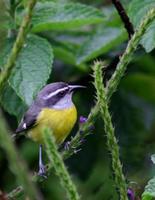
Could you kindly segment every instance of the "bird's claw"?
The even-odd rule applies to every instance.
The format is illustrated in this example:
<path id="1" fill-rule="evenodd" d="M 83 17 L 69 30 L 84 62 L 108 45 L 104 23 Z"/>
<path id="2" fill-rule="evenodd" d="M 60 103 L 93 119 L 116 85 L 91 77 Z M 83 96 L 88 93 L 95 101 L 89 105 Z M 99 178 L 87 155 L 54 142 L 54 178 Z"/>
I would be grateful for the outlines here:
<path id="1" fill-rule="evenodd" d="M 47 178 L 46 171 L 46 169 L 44 165 L 40 165 L 39 168 L 39 170 L 38 175 L 42 177 Z"/>

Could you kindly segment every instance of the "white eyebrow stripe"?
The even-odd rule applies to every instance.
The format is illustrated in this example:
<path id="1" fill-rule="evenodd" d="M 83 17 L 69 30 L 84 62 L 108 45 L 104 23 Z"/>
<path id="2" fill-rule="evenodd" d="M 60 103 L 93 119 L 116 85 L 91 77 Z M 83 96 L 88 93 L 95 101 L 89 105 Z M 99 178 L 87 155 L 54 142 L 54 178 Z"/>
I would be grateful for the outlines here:
<path id="1" fill-rule="evenodd" d="M 50 98 L 54 96 L 59 93 L 59 92 L 64 91 L 69 88 L 67 87 L 63 87 L 65 88 L 58 89 L 55 91 L 44 97 L 42 98 L 45 99 L 45 100 Z"/>

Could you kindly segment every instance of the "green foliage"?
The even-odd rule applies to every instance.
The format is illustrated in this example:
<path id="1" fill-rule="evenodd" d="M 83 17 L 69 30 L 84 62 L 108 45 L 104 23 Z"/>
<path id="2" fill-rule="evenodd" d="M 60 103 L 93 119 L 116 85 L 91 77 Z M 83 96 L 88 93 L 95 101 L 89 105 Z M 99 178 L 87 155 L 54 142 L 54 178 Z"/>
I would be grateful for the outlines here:
<path id="1" fill-rule="evenodd" d="M 97 63 L 94 64 L 94 83 L 96 90 L 97 96 L 97 100 L 99 103 L 100 110 L 101 116 L 104 122 L 105 134 L 106 132 L 107 139 L 107 143 L 108 149 L 111 154 L 112 160 L 112 167 L 114 175 L 115 183 L 115 187 L 118 188 L 119 196 L 120 196 L 120 200 L 126 200 L 128 199 L 127 194 L 127 188 L 125 178 L 122 169 L 122 165 L 119 156 L 119 147 L 117 143 L 117 140 L 115 136 L 114 129 L 112 122 L 111 116 L 108 110 L 108 107 L 106 94 L 102 78 L 102 71 L 105 67 L 106 66 L 102 63 L 97 62 Z"/>
<path id="2" fill-rule="evenodd" d="M 144 18 L 141 22 L 139 26 L 131 39 L 128 44 L 124 53 L 121 57 L 119 62 L 117 66 L 117 70 L 113 73 L 112 77 L 109 81 L 107 86 L 107 90 L 109 94 L 107 94 L 107 98 L 111 97 L 112 93 L 115 92 L 116 89 L 121 79 L 125 72 L 127 65 L 130 61 L 132 57 L 134 52 L 137 48 L 141 39 L 141 38 L 146 31 L 150 23 L 151 22 L 152 22 L 155 17 L 155 9 L 151 9 Z"/>
<path id="3" fill-rule="evenodd" d="M 23 101 L 21 99 L 15 92 L 9 84 L 6 84 L 3 89 L 1 93 L 1 97 L 0 98 L 1 104 L 3 107 L 9 114 L 14 115 L 16 116 L 18 120 L 20 120 L 27 108 L 27 107 Z M 11 101 L 10 99 L 11 96 Z"/>
<path id="4" fill-rule="evenodd" d="M 25 42 L 24 47 L 20 53 L 13 71 L 12 72 L 10 77 L 9 82 L 11 86 L 18 95 L 23 101 L 26 105 L 30 105 L 31 104 L 33 99 L 41 88 L 45 85 L 48 79 L 52 69 L 53 55 L 52 49 L 50 44 L 44 39 L 40 37 L 33 35 L 29 35 L 26 41 Z M 10 42 L 9 44 L 9 49 L 7 46 L 7 48 L 10 52 Z M 2 60 L 6 57 L 2 56 L 1 58 Z M 5 63 L 4 59 L 1 63 Z"/>
<path id="5" fill-rule="evenodd" d="M 57 44 L 56 42 L 54 46 L 53 44 L 53 48 L 56 59 L 57 58 L 68 64 L 72 65 L 76 65 L 76 59 L 75 55 L 76 47 L 73 45 L 66 44 L 66 45 L 62 43 L 58 42 L 60 43 L 57 42 Z"/>
<path id="6" fill-rule="evenodd" d="M 153 200 L 155 197 L 155 178 L 154 178 L 150 180 L 145 188 L 145 190 L 143 194 L 142 195 L 142 200 Z"/>
<path id="7" fill-rule="evenodd" d="M 5 150 L 9 164 L 11 170 L 15 175 L 18 183 L 21 184 L 25 191 L 27 196 L 29 197 L 33 200 L 38 199 L 40 199 L 38 195 L 37 194 L 36 189 L 32 182 L 31 182 L 29 173 L 28 172 L 26 164 L 22 161 L 21 160 L 18 155 L 17 150 L 12 141 L 7 130 L 8 128 L 4 119 L 3 118 L 1 111 L 0 112 L 0 120 L 1 118 L 0 125 L 0 142 L 1 140 L 0 146 Z"/>
<path id="8" fill-rule="evenodd" d="M 142 200 L 153 200 L 155 197 L 155 178 L 152 178 L 148 183 L 146 187 L 145 186 L 145 190 L 143 194 L 142 195 Z"/>
<path id="9" fill-rule="evenodd" d="M 56 173 L 60 179 L 60 181 L 62 185 L 65 189 L 67 193 L 67 196 L 69 200 L 78 200 L 80 199 L 79 195 L 76 190 L 76 188 L 72 181 L 70 176 L 67 170 L 59 153 L 58 152 L 57 147 L 55 141 L 55 139 L 51 130 L 47 128 L 46 127 L 43 131 L 43 137 L 46 149 L 47 154 L 51 165 L 53 165 L 54 169 L 55 169 Z"/>
<path id="10" fill-rule="evenodd" d="M 60 41 L 62 40 L 53 36 L 53 43 L 52 41 L 53 45 L 53 48 L 55 57 L 59 59 L 68 64 L 72 65 L 76 65 L 76 54 L 78 47 L 79 46 L 73 43 L 71 43 L 64 41 Z"/>
<path id="11" fill-rule="evenodd" d="M 102 54 L 104 54 L 108 52 L 114 48 L 118 45 L 122 43 L 126 38 L 126 34 L 124 30 L 121 29 L 123 28 L 117 27 L 109 27 L 104 24 L 96 29 L 94 33 L 92 33 L 79 49 L 77 53 L 77 63 L 79 64 L 82 62 L 88 61 Z"/>
<path id="12" fill-rule="evenodd" d="M 154 32 L 155 28 L 154 23 L 154 13 L 153 9 L 141 24 L 140 22 L 149 10 L 155 5 L 153 0 L 125 0 L 121 2 L 129 12 L 136 31 L 124 51 L 127 41 L 127 34 L 123 24 L 115 8 L 110 1 L 92 0 L 85 1 L 85 5 L 80 3 L 80 1 L 61 0 L 57 1 L 49 0 L 38 0 L 34 10 L 32 20 L 31 19 L 33 5 L 28 4 L 36 2 L 32 0 L 12 1 L 6 1 L 7 12 L 7 16 L 2 24 L 5 28 L 5 32 L 0 31 L 0 35 L 5 48 L 0 45 L 0 50 L 3 49 L 0 53 L 0 87 L 2 82 L 6 82 L 5 83 L 0 95 L 1 104 L 6 115 L 9 124 L 13 129 L 13 133 L 17 125 L 15 118 L 11 118 L 13 114 L 19 120 L 38 92 L 45 84 L 58 81 L 74 82 L 83 85 L 87 85 L 87 89 L 76 94 L 74 99 L 79 115 L 88 116 L 87 122 L 80 125 L 78 130 L 76 126 L 73 132 L 78 131 L 70 141 L 69 146 L 66 150 L 61 146 L 61 156 L 57 153 L 57 147 L 54 145 L 56 152 L 51 145 L 51 136 L 47 137 L 47 154 L 50 159 L 50 167 L 47 172 L 52 172 L 52 166 L 54 166 L 56 173 L 62 167 L 63 163 L 61 158 L 66 159 L 78 152 L 72 159 L 67 160 L 65 164 L 68 166 L 71 173 L 75 174 L 74 179 L 78 188 L 79 193 L 84 200 L 98 200 L 105 199 L 118 200 L 117 192 L 120 188 L 121 180 L 117 185 L 117 191 L 114 187 L 113 172 L 122 166 L 117 165 L 111 170 L 110 156 L 107 150 L 107 145 L 106 140 L 102 133 L 104 125 L 100 118 L 99 120 L 101 108 L 98 103 L 94 105 L 94 88 L 92 88 L 90 75 L 93 59 L 98 59 L 105 60 L 107 66 L 112 63 L 105 71 L 104 82 L 106 86 L 104 95 L 99 94 L 104 98 L 105 104 L 109 104 L 116 135 L 119 140 L 120 150 L 120 155 L 127 180 L 137 182 L 139 187 L 143 188 L 146 181 L 150 176 L 151 170 L 147 159 L 151 152 L 155 152 L 154 132 L 155 132 L 155 106 L 154 83 L 155 67 L 154 51 L 155 43 Z M 0 188 L 9 194 L 10 198 L 22 199 L 21 195 L 25 192 L 23 186 L 21 179 L 20 184 L 15 190 L 11 190 L 16 187 L 12 177 L 12 171 L 7 168 L 4 160 L 10 156 L 0 151 L 0 164 L 1 179 Z M 51 174 L 45 181 L 36 174 L 31 178 L 35 182 L 40 182 L 38 186 L 45 199 L 63 200 L 65 193 L 60 186 L 58 177 Z M 31 141 L 21 138 L 17 143 L 20 147 L 20 152 L 28 163 L 29 167 L 32 171 L 36 170 L 38 162 L 37 157 L 37 145 Z M 150 200 L 154 199 L 154 177 L 149 182 L 143 195 L 143 199 Z M 54 152 L 61 160 L 61 165 L 55 165 L 54 157 L 52 156 Z M 57 173 L 65 188 L 66 184 L 63 173 Z M 147 55 L 138 44 L 141 42 L 147 52 L 153 51 Z M 5 148 L 6 141 L 0 144 L 6 153 L 9 144 Z M 0 6 L 0 19 L 6 9 Z M 75 193 L 75 185 L 69 186 L 67 192 L 72 187 L 72 192 Z M 116 57 L 122 55 L 117 66 Z M 125 70 L 130 61 L 132 61 L 129 70 Z M 111 119 L 107 119 L 105 124 L 111 123 Z M 141 196 L 140 191 L 135 191 L 139 197 Z M 117 88 L 118 92 L 110 99 Z M 6 71 L 5 80 L 1 78 Z M 106 109 L 102 109 L 102 113 L 108 110 L 106 105 Z M 110 152 L 117 149 L 112 146 Z M 16 48 L 12 50 L 13 42 Z M 80 144 L 83 150 L 79 152 Z M 112 159 L 116 158 L 112 152 Z M 18 170 L 14 173 L 18 177 Z M 9 73 L 6 72 L 9 65 Z M 24 24 L 20 23 L 23 18 Z M 88 141 L 85 140 L 89 134 Z M 17 35 L 17 42 L 14 41 Z M 114 144 L 117 145 L 116 139 Z M 4 21 L 8 18 L 8 22 Z M 1 133 L 5 133 L 4 129 Z M 3 40 L 7 37 L 6 41 Z"/>
<path id="13" fill-rule="evenodd" d="M 130 5 L 129 12 L 131 19 L 136 28 L 137 28 L 140 22 L 143 17 L 151 8 L 155 7 L 155 1 L 153 0 L 133 0 Z M 147 30 L 147 31 L 144 35 L 141 40 L 141 43 L 144 47 L 147 52 L 148 52 L 152 51 L 155 47 L 155 33 L 154 35 L 155 29 L 155 19 L 150 25 Z"/>
<path id="14" fill-rule="evenodd" d="M 150 180 L 149 181 L 147 185 L 146 184 L 145 189 L 142 195 L 142 200 L 153 200 L 155 197 L 155 177 Z M 151 159 L 155 165 L 155 157 L 154 159 L 155 155 L 153 155 L 152 154 Z"/>
<path id="15" fill-rule="evenodd" d="M 56 30 L 62 30 L 72 28 L 76 28 L 80 26 L 85 25 L 96 23 L 103 21 L 103 14 L 98 10 L 92 7 L 77 3 L 57 3 L 51 2 L 47 3 L 38 3 L 34 12 L 34 14 L 32 20 L 33 28 L 32 26 L 32 31 L 37 32 L 51 30 L 51 29 Z"/>
<path id="16" fill-rule="evenodd" d="M 123 80 L 123 82 L 122 89 L 123 87 L 126 91 L 135 95 L 142 98 L 148 102 L 153 103 L 155 103 L 155 92 L 154 94 L 155 88 L 155 79 L 153 75 L 148 75 L 141 73 L 135 73 L 131 75 L 130 75 Z M 136 84 L 136 88 L 135 86 Z"/>
<path id="17" fill-rule="evenodd" d="M 21 52 L 16 62 L 16 65 L 11 75 L 9 80 L 10 84 L 27 105 L 31 104 L 33 99 L 41 88 L 44 86 L 48 79 L 51 72 L 53 59 L 53 55 L 51 46 L 50 46 L 46 40 L 37 36 L 30 35 L 25 42 L 25 46 Z M 37 69 L 39 68 L 40 70 Z"/>

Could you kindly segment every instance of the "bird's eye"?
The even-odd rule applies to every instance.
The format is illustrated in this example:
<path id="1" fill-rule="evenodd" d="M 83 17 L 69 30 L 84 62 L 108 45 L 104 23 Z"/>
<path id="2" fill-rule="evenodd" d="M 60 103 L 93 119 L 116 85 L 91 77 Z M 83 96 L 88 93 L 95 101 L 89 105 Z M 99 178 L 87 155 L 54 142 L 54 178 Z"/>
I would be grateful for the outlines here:
<path id="1" fill-rule="evenodd" d="M 65 91 L 62 91 L 58 93 L 60 94 L 58 95 L 63 96 L 65 93 Z"/>

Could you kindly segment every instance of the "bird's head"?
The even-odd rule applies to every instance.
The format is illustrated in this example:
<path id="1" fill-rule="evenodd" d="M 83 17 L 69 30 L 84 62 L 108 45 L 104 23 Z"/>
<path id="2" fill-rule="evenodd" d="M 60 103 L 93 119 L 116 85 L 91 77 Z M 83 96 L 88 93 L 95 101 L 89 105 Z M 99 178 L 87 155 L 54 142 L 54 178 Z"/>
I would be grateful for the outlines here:
<path id="1" fill-rule="evenodd" d="M 62 82 L 57 82 L 55 83 L 49 84 L 44 87 L 39 93 L 37 99 L 42 102 L 43 102 L 44 106 L 46 106 L 55 109 L 64 109 L 69 107 L 73 104 L 72 101 L 72 95 L 74 92 L 75 91 L 80 88 L 85 88 L 84 86 L 78 85 L 72 85 Z"/>

